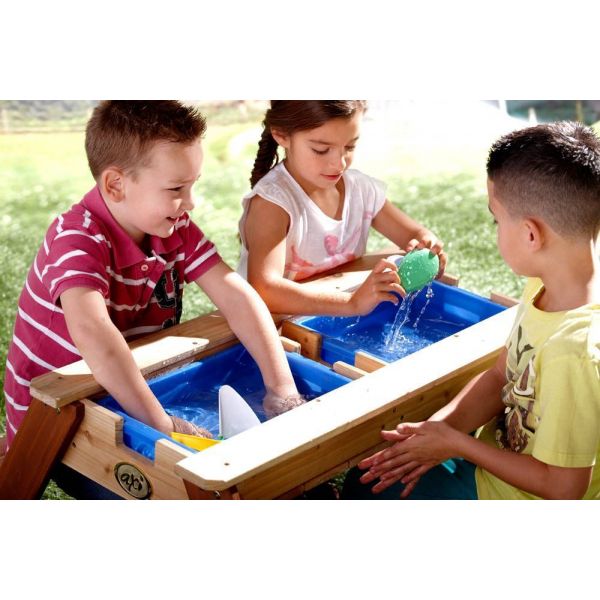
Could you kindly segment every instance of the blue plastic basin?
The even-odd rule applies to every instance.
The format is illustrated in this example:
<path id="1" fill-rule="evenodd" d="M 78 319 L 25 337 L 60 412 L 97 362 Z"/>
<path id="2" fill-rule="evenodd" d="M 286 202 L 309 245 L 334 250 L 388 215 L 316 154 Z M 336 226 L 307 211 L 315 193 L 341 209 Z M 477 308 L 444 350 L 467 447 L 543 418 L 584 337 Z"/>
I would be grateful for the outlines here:
<path id="1" fill-rule="evenodd" d="M 389 302 L 384 302 L 379 305 L 368 315 L 361 317 L 331 317 L 315 316 L 298 318 L 295 322 L 322 335 L 321 360 L 331 364 L 339 360 L 353 365 L 356 351 L 363 351 L 389 362 L 399 359 L 494 315 L 506 308 L 465 290 L 433 281 L 432 288 L 434 294 L 422 315 L 419 317 L 426 302 L 426 294 L 424 289 L 415 298 L 410 308 L 408 320 L 401 329 L 402 339 L 392 348 L 386 346 L 385 339 L 400 310 L 400 305 L 396 306 Z M 412 327 L 419 318 L 417 329 Z"/>
<path id="2" fill-rule="evenodd" d="M 242 345 L 236 346 L 148 381 L 151 389 L 167 411 L 207 429 L 216 437 L 219 433 L 218 408 L 218 390 L 224 384 L 230 385 L 249 403 L 261 421 L 266 420 L 262 405 L 265 390 L 258 366 Z M 298 391 L 312 399 L 348 383 L 349 379 L 332 371 L 327 367 L 294 353 L 286 353 Z M 112 396 L 107 396 L 96 401 L 124 417 L 123 436 L 124 442 L 127 446 L 149 458 L 154 459 L 154 447 L 157 440 L 169 437 L 126 414 Z"/>

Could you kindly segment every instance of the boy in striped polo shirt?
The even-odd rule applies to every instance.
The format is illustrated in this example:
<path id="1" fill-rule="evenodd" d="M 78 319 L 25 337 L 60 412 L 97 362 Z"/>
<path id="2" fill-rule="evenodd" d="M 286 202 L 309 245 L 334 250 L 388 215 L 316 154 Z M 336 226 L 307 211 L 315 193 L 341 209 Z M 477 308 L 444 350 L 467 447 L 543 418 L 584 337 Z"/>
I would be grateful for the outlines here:
<path id="1" fill-rule="evenodd" d="M 97 185 L 51 224 L 27 277 L 19 302 L 13 337 L 8 353 L 5 386 L 7 438 L 9 448 L 31 402 L 28 385 L 34 377 L 84 358 L 98 383 L 117 399 L 127 413 L 165 433 L 174 431 L 202 435 L 206 433 L 191 423 L 167 414 L 148 386 L 135 363 L 126 340 L 177 324 L 181 316 L 183 283 L 196 282 L 222 312 L 233 331 L 257 361 L 268 393 L 264 402 L 267 414 L 276 415 L 303 402 L 297 391 L 271 316 L 256 291 L 222 261 L 215 247 L 187 215 L 195 207 L 191 189 L 200 175 L 203 157 L 200 140 L 205 130 L 205 120 L 195 109 L 173 101 L 102 101 L 95 109 L 87 125 L 85 146 L 89 164 Z"/>

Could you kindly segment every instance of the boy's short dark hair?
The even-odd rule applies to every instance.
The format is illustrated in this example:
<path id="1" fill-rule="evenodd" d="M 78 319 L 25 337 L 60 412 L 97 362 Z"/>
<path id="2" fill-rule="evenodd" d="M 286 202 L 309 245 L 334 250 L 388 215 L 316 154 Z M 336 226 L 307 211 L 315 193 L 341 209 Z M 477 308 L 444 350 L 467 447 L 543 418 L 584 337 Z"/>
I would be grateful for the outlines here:
<path id="1" fill-rule="evenodd" d="M 115 166 L 135 176 L 135 169 L 146 164 L 147 154 L 153 143 L 159 141 L 191 143 L 202 137 L 206 129 L 205 119 L 196 108 L 181 103 L 177 101 L 162 100 L 160 101 L 102 101 L 95 108 L 87 124 L 86 131 L 85 146 L 89 167 L 96 180 L 107 167 Z"/>
<path id="2" fill-rule="evenodd" d="M 600 226 L 600 141 L 591 128 L 576 122 L 563 121 L 526 128 L 507 134 L 494 143 L 490 150 L 487 165 L 487 173 L 499 195 L 502 203 L 512 215 L 527 217 L 539 217 L 560 235 L 567 237 L 582 236 L 597 238 Z"/>

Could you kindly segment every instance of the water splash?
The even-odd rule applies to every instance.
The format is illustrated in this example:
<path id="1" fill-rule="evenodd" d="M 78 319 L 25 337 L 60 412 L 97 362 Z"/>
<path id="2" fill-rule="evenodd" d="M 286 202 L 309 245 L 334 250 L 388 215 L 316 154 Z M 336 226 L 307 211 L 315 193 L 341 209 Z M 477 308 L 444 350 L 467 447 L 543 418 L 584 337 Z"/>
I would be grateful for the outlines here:
<path id="1" fill-rule="evenodd" d="M 413 325 L 413 328 L 416 329 L 421 318 L 426 309 L 434 295 L 432 287 L 432 283 L 430 282 L 427 287 L 426 294 L 426 299 L 425 303 Z"/>
<path id="2" fill-rule="evenodd" d="M 420 292 L 418 291 L 407 294 L 399 307 L 392 325 L 384 338 L 384 344 L 392 350 L 398 347 L 398 345 L 406 341 L 401 332 L 403 327 L 410 317 L 410 310 L 414 301 Z"/>
<path id="3" fill-rule="evenodd" d="M 420 294 L 421 290 L 407 294 L 399 308 L 393 323 L 385 335 L 383 341 L 383 343 L 386 348 L 387 352 L 400 352 L 403 345 L 414 343 L 413 336 L 408 336 L 403 333 L 402 329 L 409 321 L 411 308 L 416 298 Z M 427 307 L 434 295 L 431 282 L 426 289 L 426 300 L 424 305 L 412 326 L 415 331 Z"/>
<path id="4" fill-rule="evenodd" d="M 350 321 L 347 326 L 347 332 L 352 332 L 353 330 L 361 325 L 361 318 L 362 317 L 358 316 L 354 319 Z"/>

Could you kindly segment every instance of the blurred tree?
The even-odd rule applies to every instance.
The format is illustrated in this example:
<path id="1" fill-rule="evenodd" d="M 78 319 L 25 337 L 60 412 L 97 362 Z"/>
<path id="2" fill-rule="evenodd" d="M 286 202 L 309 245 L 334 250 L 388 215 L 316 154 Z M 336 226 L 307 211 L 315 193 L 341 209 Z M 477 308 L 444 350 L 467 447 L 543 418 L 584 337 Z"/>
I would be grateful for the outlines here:
<path id="1" fill-rule="evenodd" d="M 538 122 L 546 122 L 558 120 L 576 120 L 588 124 L 592 124 L 600 120 L 600 100 L 506 100 L 507 111 L 510 115 L 522 118 L 527 119 L 531 108 L 534 109 Z"/>

